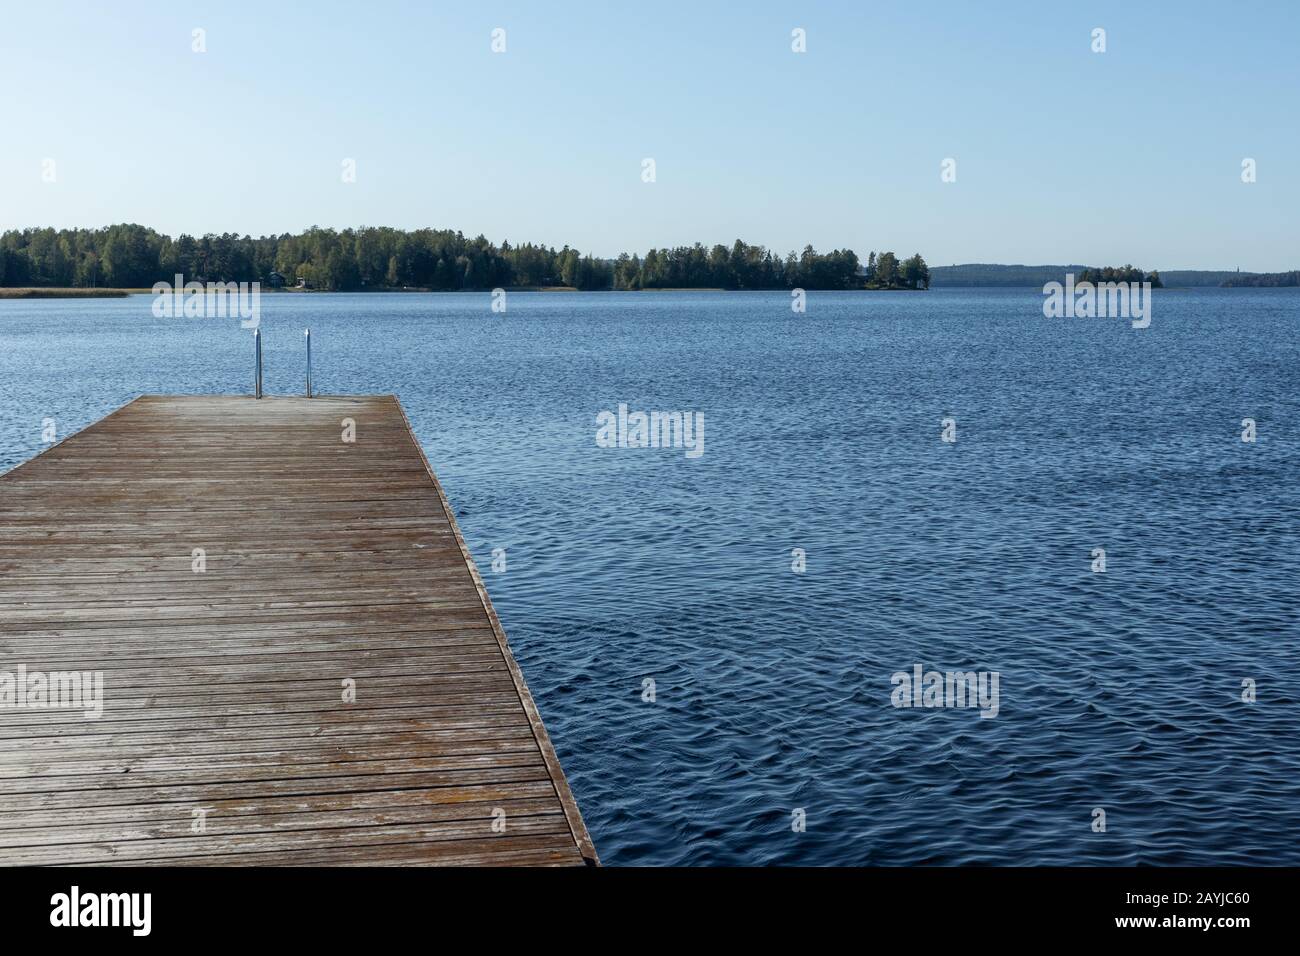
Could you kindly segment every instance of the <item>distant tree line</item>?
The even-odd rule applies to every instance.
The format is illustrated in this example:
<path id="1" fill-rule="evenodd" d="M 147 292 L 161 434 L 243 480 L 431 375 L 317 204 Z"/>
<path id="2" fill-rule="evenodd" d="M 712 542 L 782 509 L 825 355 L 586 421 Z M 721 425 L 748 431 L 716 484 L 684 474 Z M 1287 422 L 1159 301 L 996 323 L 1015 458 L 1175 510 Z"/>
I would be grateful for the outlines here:
<path id="1" fill-rule="evenodd" d="M 707 249 L 701 244 L 647 252 L 645 259 L 624 253 L 613 262 L 613 289 L 714 288 L 733 290 L 774 290 L 800 288 L 814 290 L 849 290 L 867 288 L 928 288 L 929 270 L 919 253 L 900 263 L 893 253 L 870 253 L 865 269 L 854 251 L 837 249 L 821 255 L 810 244 L 797 256 L 793 251 L 783 258 L 764 247 L 736 240 L 730 248 L 720 244 Z"/>
<path id="2" fill-rule="evenodd" d="M 1094 284 L 1107 283 L 1135 283 L 1150 282 L 1152 288 L 1163 288 L 1158 272 L 1145 273 L 1139 268 L 1127 264 L 1119 267 L 1085 268 L 1075 276 L 1076 284 L 1087 282 Z"/>
<path id="3" fill-rule="evenodd" d="M 1300 270 L 1278 273 L 1250 274 L 1235 275 L 1226 279 L 1221 283 L 1221 287 L 1293 287 L 1300 286 Z"/>
<path id="4" fill-rule="evenodd" d="M 146 288 L 180 274 L 188 281 L 271 281 L 273 274 L 294 285 L 300 280 L 311 288 L 334 291 L 381 289 L 483 290 L 499 287 L 571 286 L 583 290 L 693 288 L 752 289 L 793 289 L 928 288 L 930 271 L 919 254 L 899 263 L 892 253 L 872 254 L 864 270 L 852 249 L 818 254 L 811 245 L 786 257 L 736 239 L 735 244 L 652 249 L 643 257 L 625 253 L 610 261 L 566 247 L 560 249 L 532 244 L 491 243 L 483 236 L 471 239 L 450 230 L 423 229 L 408 231 L 382 227 L 337 230 L 314 227 L 300 234 L 254 237 L 232 233 L 171 237 L 137 224 L 121 224 L 95 229 L 24 229 L 0 233 L 0 286 Z"/>

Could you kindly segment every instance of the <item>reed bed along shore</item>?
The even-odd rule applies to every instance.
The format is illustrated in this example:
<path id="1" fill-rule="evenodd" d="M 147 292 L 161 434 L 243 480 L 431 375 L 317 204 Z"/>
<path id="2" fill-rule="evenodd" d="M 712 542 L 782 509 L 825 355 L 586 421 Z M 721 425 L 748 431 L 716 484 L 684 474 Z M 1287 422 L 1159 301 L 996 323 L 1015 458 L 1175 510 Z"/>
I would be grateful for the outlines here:
<path id="1" fill-rule="evenodd" d="M 0 299 L 61 298 L 96 298 L 123 297 L 136 292 L 149 292 L 149 289 L 134 290 L 128 289 L 96 288 L 13 287 L 15 288 L 0 288 Z"/>

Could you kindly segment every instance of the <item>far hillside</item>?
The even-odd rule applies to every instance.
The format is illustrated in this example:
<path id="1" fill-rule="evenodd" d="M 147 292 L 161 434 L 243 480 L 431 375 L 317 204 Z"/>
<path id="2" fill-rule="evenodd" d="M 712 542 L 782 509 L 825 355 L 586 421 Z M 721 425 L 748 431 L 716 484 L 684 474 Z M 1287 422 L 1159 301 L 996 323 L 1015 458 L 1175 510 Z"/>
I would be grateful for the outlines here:
<path id="1" fill-rule="evenodd" d="M 1077 275 L 1085 269 L 1085 265 L 1036 265 L 965 264 L 948 266 L 930 266 L 931 288 L 952 287 L 1041 287 L 1047 282 L 1062 281 L 1067 273 L 1072 272 Z"/>
<path id="2" fill-rule="evenodd" d="M 1236 280 L 1244 279 L 1257 274 L 1237 270 L 1209 271 L 1179 270 L 1172 270 L 1161 274 L 1166 287 L 1175 286 L 1220 286 L 1232 284 Z"/>
<path id="3" fill-rule="evenodd" d="M 1077 277 L 1090 267 L 1083 265 L 962 264 L 949 266 L 930 266 L 931 288 L 956 287 L 1040 287 L 1049 282 L 1063 282 L 1066 274 L 1071 273 Z M 1195 270 L 1172 270 L 1159 272 L 1165 287 L 1212 287 L 1247 278 L 1256 274 L 1230 270 L 1215 271 Z"/>
<path id="4" fill-rule="evenodd" d="M 1281 273 L 1253 274 L 1235 274 L 1222 284 L 1226 287 L 1256 287 L 1261 288 L 1284 287 L 1295 287 L 1300 286 L 1300 270 Z"/>

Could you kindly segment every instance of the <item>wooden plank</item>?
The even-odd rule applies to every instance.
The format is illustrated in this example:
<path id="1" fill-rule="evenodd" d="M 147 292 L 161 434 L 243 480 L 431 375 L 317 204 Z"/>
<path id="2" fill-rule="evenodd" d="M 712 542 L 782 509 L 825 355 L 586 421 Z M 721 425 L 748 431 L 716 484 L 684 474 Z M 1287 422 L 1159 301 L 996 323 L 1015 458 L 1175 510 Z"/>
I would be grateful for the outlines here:
<path id="1" fill-rule="evenodd" d="M 0 862 L 33 865 L 580 865 L 598 860 L 554 751 L 448 502 L 395 397 L 276 398 L 144 396 L 0 477 L 0 674 L 86 672 L 103 678 L 102 715 L 87 720 L 84 709 L 0 705 Z M 343 442 L 344 418 L 355 421 L 356 441 Z M 194 548 L 204 549 L 205 569 L 192 568 Z M 345 681 L 354 682 L 356 700 L 343 701 Z"/>

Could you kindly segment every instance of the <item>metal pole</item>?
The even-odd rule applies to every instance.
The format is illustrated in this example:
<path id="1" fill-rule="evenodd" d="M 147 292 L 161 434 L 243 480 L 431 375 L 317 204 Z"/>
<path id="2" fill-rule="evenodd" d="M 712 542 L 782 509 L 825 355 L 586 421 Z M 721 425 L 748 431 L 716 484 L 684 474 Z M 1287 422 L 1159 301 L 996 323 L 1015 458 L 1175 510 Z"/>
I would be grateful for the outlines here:
<path id="1" fill-rule="evenodd" d="M 260 334 L 260 329 L 254 329 L 255 356 L 255 398 L 260 400 L 263 396 L 262 389 L 262 346 Z"/>
<path id="2" fill-rule="evenodd" d="M 309 328 L 305 330 L 306 346 L 306 397 L 309 398 L 313 397 L 312 384 L 311 361 L 311 333 Z"/>

